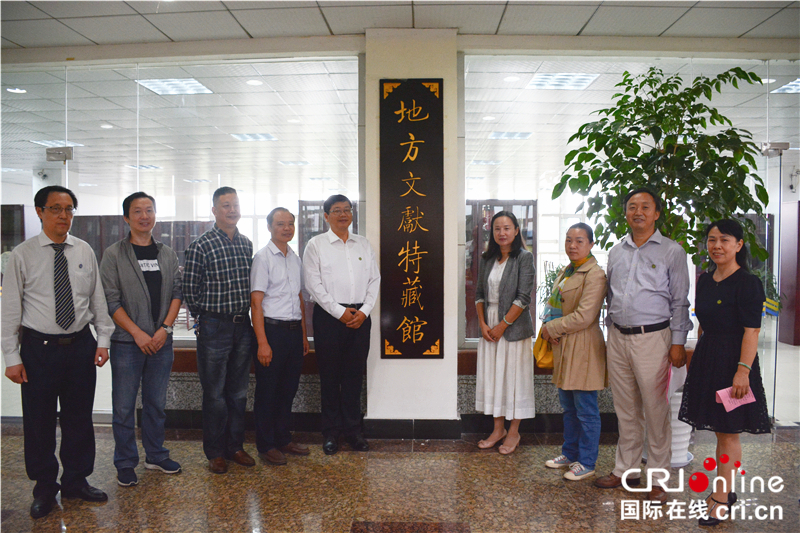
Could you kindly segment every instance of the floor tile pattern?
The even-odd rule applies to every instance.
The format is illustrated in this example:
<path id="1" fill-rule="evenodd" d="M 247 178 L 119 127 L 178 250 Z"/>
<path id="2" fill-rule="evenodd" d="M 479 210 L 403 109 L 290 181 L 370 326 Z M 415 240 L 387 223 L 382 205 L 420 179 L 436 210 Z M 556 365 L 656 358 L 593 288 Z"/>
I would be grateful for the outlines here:
<path id="1" fill-rule="evenodd" d="M 660 518 L 621 520 L 621 501 L 641 501 L 643 496 L 618 489 L 603 490 L 593 487 L 592 478 L 578 482 L 563 481 L 562 472 L 544 468 L 544 462 L 560 453 L 560 434 L 525 434 L 517 452 L 510 456 L 476 448 L 481 435 L 466 435 L 455 441 L 372 440 L 370 453 L 356 453 L 345 444 L 335 456 L 323 455 L 317 434 L 298 434 L 296 440 L 312 445 L 309 457 L 290 456 L 286 466 L 272 466 L 259 461 L 253 469 L 230 464 L 227 475 L 214 475 L 207 470 L 198 431 L 169 430 L 167 435 L 172 457 L 182 464 L 184 472 L 174 476 L 146 470 L 142 462 L 136 469 L 140 482 L 136 487 L 118 487 L 113 464 L 113 438 L 109 427 L 96 427 L 97 457 L 91 483 L 110 494 L 105 505 L 58 499 L 60 504 L 48 517 L 35 521 L 28 516 L 33 485 L 24 472 L 21 426 L 2 424 L 2 532 L 224 532 L 401 533 L 612 532 L 701 532 L 696 520 Z M 800 428 L 778 428 L 772 435 L 742 436 L 746 478 L 780 476 L 783 480 L 783 491 L 762 493 L 739 492 L 750 515 L 757 505 L 780 506 L 784 517 L 773 521 L 739 520 L 724 524 L 713 531 L 732 532 L 796 532 L 800 518 Z M 691 448 L 696 458 L 685 470 L 686 483 L 693 472 L 704 472 L 701 460 L 714 454 L 714 434 L 700 431 Z M 603 434 L 596 473 L 603 475 L 613 469 L 615 434 Z M 670 495 L 671 499 L 686 503 L 700 496 L 688 489 Z M 253 435 L 249 434 L 245 448 L 254 455 Z"/>

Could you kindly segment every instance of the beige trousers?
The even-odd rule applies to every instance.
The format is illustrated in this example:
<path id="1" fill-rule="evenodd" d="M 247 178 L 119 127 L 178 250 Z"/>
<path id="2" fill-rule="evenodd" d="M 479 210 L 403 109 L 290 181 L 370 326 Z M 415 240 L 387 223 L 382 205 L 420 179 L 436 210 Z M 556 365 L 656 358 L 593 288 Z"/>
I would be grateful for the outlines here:
<path id="1" fill-rule="evenodd" d="M 669 328 L 660 331 L 641 334 L 623 335 L 613 325 L 609 328 L 607 347 L 607 361 L 609 377 L 619 429 L 619 437 L 613 474 L 621 477 L 626 470 L 641 467 L 645 427 L 647 432 L 648 446 L 648 467 L 669 469 L 671 461 L 671 414 L 670 405 L 666 397 L 670 364 L 668 356 L 671 345 L 672 334 Z M 654 475 L 655 480 L 664 476 Z M 631 473 L 630 478 L 638 477 Z"/>

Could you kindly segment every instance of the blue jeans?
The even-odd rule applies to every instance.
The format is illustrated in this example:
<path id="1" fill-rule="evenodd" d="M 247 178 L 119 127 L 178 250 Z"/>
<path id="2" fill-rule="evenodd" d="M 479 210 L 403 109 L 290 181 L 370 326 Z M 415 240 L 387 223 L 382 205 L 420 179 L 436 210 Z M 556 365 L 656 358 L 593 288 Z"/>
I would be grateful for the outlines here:
<path id="1" fill-rule="evenodd" d="M 197 344 L 197 358 L 198 374 L 203 390 L 202 410 L 203 414 L 203 449 L 208 460 L 220 457 L 228 457 L 243 449 L 245 426 L 245 414 L 249 381 L 249 373 L 256 344 L 254 334 L 249 319 L 241 323 L 234 323 L 230 320 L 200 316 Z"/>
<path id="2" fill-rule="evenodd" d="M 571 462 L 578 461 L 589 470 L 593 470 L 598 456 L 601 427 L 600 415 L 597 400 L 599 391 L 565 390 L 558 388 L 560 402 L 563 409 L 564 441 L 562 452 Z"/>
<path id="3" fill-rule="evenodd" d="M 112 372 L 113 431 L 115 442 L 114 463 L 117 469 L 136 467 L 139 461 L 135 430 L 135 414 L 137 393 L 141 382 L 143 407 L 142 420 L 142 441 L 148 462 L 156 463 L 169 458 L 169 450 L 164 447 L 165 433 L 164 427 L 165 419 L 166 394 L 174 357 L 171 336 L 159 351 L 152 355 L 147 355 L 135 344 L 112 342 L 110 353 L 110 360 Z"/>

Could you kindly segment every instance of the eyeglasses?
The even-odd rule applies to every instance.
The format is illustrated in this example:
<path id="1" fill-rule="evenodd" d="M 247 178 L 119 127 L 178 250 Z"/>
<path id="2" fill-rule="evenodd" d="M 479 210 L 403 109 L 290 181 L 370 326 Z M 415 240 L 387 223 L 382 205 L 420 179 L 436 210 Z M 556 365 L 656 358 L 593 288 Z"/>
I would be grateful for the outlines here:
<path id="1" fill-rule="evenodd" d="M 45 206 L 41 209 L 48 209 L 51 213 L 55 215 L 59 215 L 66 210 L 67 216 L 73 216 L 77 209 L 72 206 L 63 207 L 61 206 Z"/>
<path id="2" fill-rule="evenodd" d="M 348 215 L 352 215 L 353 212 L 352 209 L 341 209 L 337 208 L 332 210 L 331 209 L 331 214 L 335 216 L 339 216 L 343 214 Z"/>

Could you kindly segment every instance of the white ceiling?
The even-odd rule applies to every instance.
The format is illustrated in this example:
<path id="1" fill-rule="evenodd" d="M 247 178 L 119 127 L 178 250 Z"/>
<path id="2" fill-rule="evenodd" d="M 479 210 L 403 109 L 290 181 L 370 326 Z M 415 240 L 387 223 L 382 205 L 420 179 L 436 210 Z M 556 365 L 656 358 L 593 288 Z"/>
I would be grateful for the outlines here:
<path id="1" fill-rule="evenodd" d="M 216 188 L 218 179 L 260 193 L 323 198 L 336 189 L 358 194 L 358 65 L 355 58 L 306 59 L 290 61 L 230 61 L 151 66 L 124 65 L 33 70 L 29 67 L 2 67 L 2 166 L 26 171 L 3 173 L 3 182 L 30 183 L 30 171 L 60 165 L 44 161 L 44 148 L 29 141 L 67 139 L 81 144 L 68 168 L 90 187 L 80 191 L 117 196 L 134 190 L 138 173 L 124 165 L 157 165 L 161 170 L 139 171 L 140 188 L 159 194 L 193 195 Z M 2 48 L 41 47 L 294 36 L 363 34 L 366 27 L 421 28 L 458 27 L 460 34 L 614 35 L 800 39 L 800 2 L 445 2 L 439 1 L 321 2 L 40 2 L 2 1 Z M 800 147 L 800 96 L 767 93 L 800 76 L 799 63 L 625 58 L 565 58 L 468 56 L 465 62 L 467 177 L 474 195 L 497 196 L 503 191 L 532 187 L 531 176 L 545 179 L 535 187 L 547 187 L 562 169 L 569 136 L 599 108 L 608 106 L 622 71 L 643 72 L 652 64 L 688 78 L 700 74 L 713 75 L 735 65 L 778 80 L 769 86 L 746 86 L 715 97 L 712 103 L 739 126 L 752 131 L 755 141 L 788 141 Z M 525 90 L 535 72 L 579 72 L 600 74 L 586 91 Z M 214 94 L 161 97 L 137 85 L 134 80 L 153 78 L 196 78 Z M 529 140 L 489 140 L 491 131 L 533 132 Z M 270 133 L 277 141 L 240 142 L 231 133 Z M 503 161 L 495 166 L 469 164 L 477 159 Z M 279 161 L 308 161 L 306 166 L 284 166 Z M 26 94 L 10 94 L 5 88 L 26 88 Z M 262 86 L 246 85 L 247 80 L 262 80 Z M 208 183 L 189 183 L 185 180 L 208 179 Z M 524 194 L 536 198 L 536 189 Z M 503 81 L 515 75 L 519 81 Z"/>

